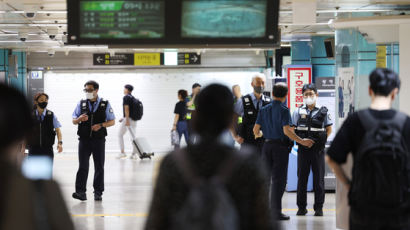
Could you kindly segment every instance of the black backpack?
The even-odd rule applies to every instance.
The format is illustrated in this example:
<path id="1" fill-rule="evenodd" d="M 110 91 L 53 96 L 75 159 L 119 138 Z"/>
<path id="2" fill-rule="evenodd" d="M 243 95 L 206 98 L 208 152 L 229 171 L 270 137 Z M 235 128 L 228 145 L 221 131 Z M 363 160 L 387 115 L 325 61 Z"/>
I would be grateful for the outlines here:
<path id="1" fill-rule="evenodd" d="M 131 118 L 134 120 L 141 120 L 143 115 L 143 106 L 142 102 L 138 99 L 132 96 L 132 98 L 134 109 L 133 113 Z"/>
<path id="2" fill-rule="evenodd" d="M 380 120 L 373 117 L 368 109 L 358 112 L 360 120 L 366 132 L 354 160 L 353 174 L 351 188 L 349 192 L 349 204 L 357 210 L 362 210 L 367 213 L 382 214 L 394 214 L 402 212 L 405 209 L 409 208 L 410 190 L 410 164 L 409 153 L 402 137 L 402 133 L 403 127 L 407 119 L 406 115 L 397 111 L 396 115 L 390 120 Z"/>
<path id="3" fill-rule="evenodd" d="M 206 180 L 197 176 L 193 169 L 193 167 L 189 162 L 186 151 L 181 150 L 174 153 L 174 157 L 176 161 L 177 165 L 189 187 L 189 193 L 182 207 L 173 215 L 171 225 L 171 230 L 236 230 L 240 229 L 240 220 L 237 210 L 233 201 L 225 186 L 226 181 L 231 174 L 236 165 L 238 160 L 233 156 L 228 158 L 221 166 L 217 174 Z"/>

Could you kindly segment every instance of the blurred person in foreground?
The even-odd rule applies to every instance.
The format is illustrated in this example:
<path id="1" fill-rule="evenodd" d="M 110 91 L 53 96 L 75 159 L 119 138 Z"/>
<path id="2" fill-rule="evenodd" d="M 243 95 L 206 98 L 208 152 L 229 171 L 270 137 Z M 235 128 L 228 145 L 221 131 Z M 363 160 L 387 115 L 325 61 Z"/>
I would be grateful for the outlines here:
<path id="1" fill-rule="evenodd" d="M 30 180 L 24 177 L 20 171 L 21 161 L 24 155 L 23 145 L 34 124 L 31 117 L 31 111 L 25 97 L 18 91 L 7 86 L 0 84 L 0 187 L 0 229 L 26 230 L 45 229 L 60 229 L 69 230 L 74 229 L 74 227 L 58 186 L 54 181 L 48 180 Z"/>
<path id="2" fill-rule="evenodd" d="M 224 136 L 227 130 L 231 127 L 233 119 L 233 95 L 227 87 L 217 84 L 211 84 L 200 92 L 195 103 L 197 107 L 193 121 L 193 130 L 198 135 L 196 143 L 189 143 L 188 147 L 173 152 L 167 155 L 162 162 L 155 188 L 153 198 L 145 228 L 146 230 L 175 229 L 228 229 L 251 229 L 255 230 L 262 229 L 277 229 L 272 215 L 269 209 L 268 194 L 266 183 L 267 175 L 258 155 L 254 152 L 238 151 L 224 142 Z"/>

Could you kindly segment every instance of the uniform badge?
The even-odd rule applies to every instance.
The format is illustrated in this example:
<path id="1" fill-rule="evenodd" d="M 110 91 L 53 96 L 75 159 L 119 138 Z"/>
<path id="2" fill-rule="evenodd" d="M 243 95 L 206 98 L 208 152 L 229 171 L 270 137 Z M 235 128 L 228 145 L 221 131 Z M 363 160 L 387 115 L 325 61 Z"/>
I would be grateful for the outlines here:
<path id="1" fill-rule="evenodd" d="M 111 113 L 113 113 L 113 109 L 111 107 L 109 111 Z"/>
<path id="2" fill-rule="evenodd" d="M 245 102 L 249 102 L 249 99 L 245 97 L 244 100 Z"/>
<path id="3" fill-rule="evenodd" d="M 51 115 L 52 114 L 51 111 L 48 111 L 48 115 Z"/>
<path id="4" fill-rule="evenodd" d="M 253 114 L 253 111 L 249 111 L 248 114 Z"/>
<path id="5" fill-rule="evenodd" d="M 302 119 L 306 119 L 306 115 L 304 114 L 302 114 L 301 117 Z"/>
<path id="6" fill-rule="evenodd" d="M 105 106 L 104 102 L 102 105 L 101 103 L 101 107 L 105 107 Z"/>
<path id="7" fill-rule="evenodd" d="M 85 101 L 82 105 L 83 107 L 87 105 L 86 104 Z"/>

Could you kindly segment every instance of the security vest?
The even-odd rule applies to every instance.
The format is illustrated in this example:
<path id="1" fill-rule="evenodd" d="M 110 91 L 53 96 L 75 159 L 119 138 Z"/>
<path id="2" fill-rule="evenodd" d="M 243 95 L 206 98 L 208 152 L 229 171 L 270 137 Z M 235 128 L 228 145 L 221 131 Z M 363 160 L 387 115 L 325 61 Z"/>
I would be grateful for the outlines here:
<path id="1" fill-rule="evenodd" d="M 41 120 L 40 116 L 36 116 L 36 111 L 34 110 L 32 115 L 35 122 L 34 128 L 32 134 L 33 135 L 29 138 L 28 145 L 31 147 L 43 147 L 45 148 L 54 146 L 56 133 L 54 128 L 53 119 L 54 115 L 52 111 L 46 109 L 46 113 L 43 120 Z"/>
<path id="2" fill-rule="evenodd" d="M 327 139 L 327 132 L 325 126 L 324 128 L 324 124 L 328 111 L 328 109 L 323 105 L 316 114 L 312 117 L 311 115 L 316 108 L 312 111 L 308 112 L 306 105 L 299 107 L 298 110 L 299 118 L 295 132 L 301 138 L 307 138 L 311 139 L 315 141 L 315 144 L 308 150 L 316 151 L 320 151 L 324 149 Z"/>
<path id="3" fill-rule="evenodd" d="M 192 118 L 192 112 L 196 110 L 196 106 L 193 102 L 192 105 L 187 108 L 186 120 L 191 120 Z M 190 100 L 191 102 L 192 97 L 193 96 L 188 96 L 187 98 L 189 103 Z"/>
<path id="4" fill-rule="evenodd" d="M 244 142 L 248 143 L 252 143 L 256 142 L 255 137 L 253 132 L 253 128 L 256 122 L 259 110 L 257 110 L 253 103 L 252 98 L 250 94 L 247 95 L 242 97 L 242 100 L 244 112 L 242 119 L 242 125 L 240 133 L 240 137 L 244 138 Z M 262 105 L 259 109 L 263 108 L 262 107 L 271 103 L 271 99 L 270 98 L 263 95 L 262 96 L 260 100 L 262 100 Z"/>
<path id="5" fill-rule="evenodd" d="M 81 110 L 81 114 L 87 114 L 88 118 L 88 120 L 79 124 L 77 133 L 81 140 L 82 139 L 91 139 L 89 138 L 100 139 L 105 138 L 106 135 L 107 137 L 107 132 L 106 128 L 102 127 L 97 131 L 92 131 L 92 126 L 96 124 L 100 124 L 106 121 L 106 110 L 108 103 L 108 101 L 104 101 L 102 98 L 100 102 L 97 106 L 99 106 L 98 107 L 96 111 L 90 111 L 89 106 L 88 100 L 83 100 L 80 102 Z"/>

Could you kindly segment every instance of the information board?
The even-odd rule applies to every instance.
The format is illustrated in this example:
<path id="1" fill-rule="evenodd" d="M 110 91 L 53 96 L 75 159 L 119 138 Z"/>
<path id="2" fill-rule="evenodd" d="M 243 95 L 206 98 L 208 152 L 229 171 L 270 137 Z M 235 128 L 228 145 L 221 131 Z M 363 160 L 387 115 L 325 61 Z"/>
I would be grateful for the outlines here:
<path id="1" fill-rule="evenodd" d="M 288 107 L 292 115 L 294 110 L 302 105 L 303 105 L 303 96 L 302 89 L 304 84 L 310 84 L 312 80 L 312 67 L 310 66 L 287 66 L 287 79 L 289 91 L 288 94 Z"/>
<path id="2" fill-rule="evenodd" d="M 111 39 L 116 38 L 126 38 L 130 39 L 135 38 L 160 38 L 164 36 L 165 28 L 165 5 L 164 1 L 122 1 L 118 0 L 104 1 L 81 0 L 80 3 L 80 36 L 83 38 Z"/>
<path id="3" fill-rule="evenodd" d="M 278 23 L 279 7 L 279 1 L 259 0 L 176 0 L 169 1 L 161 0 L 73 0 L 67 2 L 68 44 L 79 44 L 108 45 L 114 48 L 142 47 L 147 48 L 210 48 L 214 47 L 223 48 L 268 48 L 272 49 L 280 45 L 280 36 Z"/>

